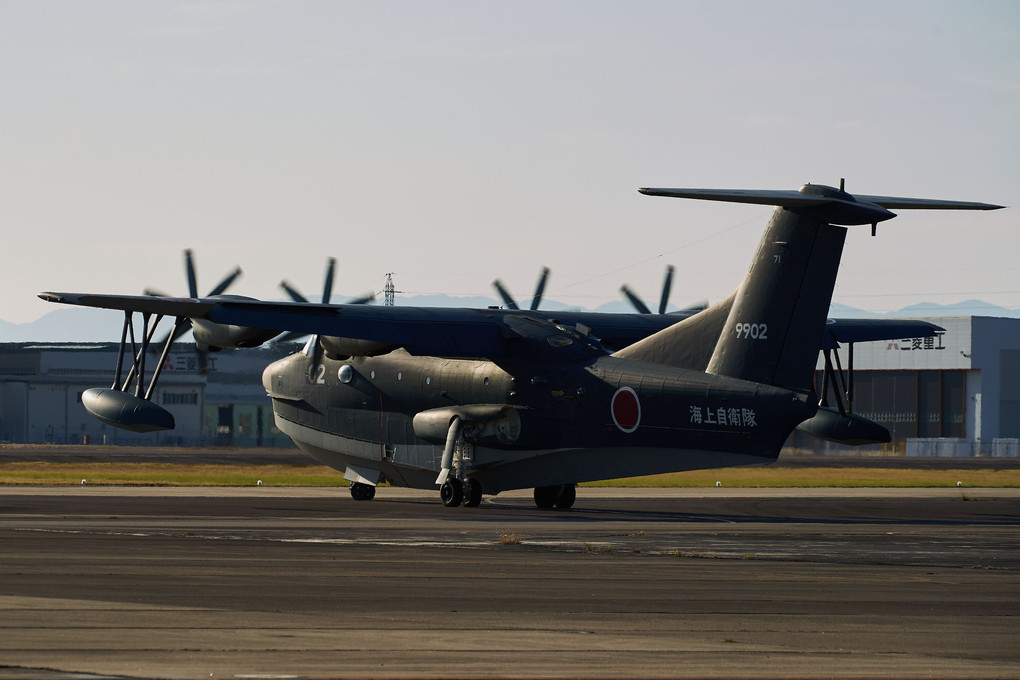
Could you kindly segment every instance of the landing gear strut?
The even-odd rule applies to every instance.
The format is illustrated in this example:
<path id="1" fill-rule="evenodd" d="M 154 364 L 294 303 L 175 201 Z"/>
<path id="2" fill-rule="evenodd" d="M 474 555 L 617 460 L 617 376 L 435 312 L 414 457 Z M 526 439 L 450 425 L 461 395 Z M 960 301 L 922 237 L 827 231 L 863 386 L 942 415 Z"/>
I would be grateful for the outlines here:
<path id="1" fill-rule="evenodd" d="M 536 505 L 541 508 L 548 508 L 557 507 L 563 509 L 567 509 L 573 506 L 576 499 L 576 492 L 575 485 L 571 484 L 540 487 L 534 488 L 534 500 Z"/>
<path id="2" fill-rule="evenodd" d="M 459 417 L 454 417 L 450 423 L 441 463 L 440 474 L 436 481 L 440 486 L 440 497 L 444 506 L 449 507 L 463 506 L 468 507 L 477 507 L 482 501 L 482 485 L 477 479 L 467 476 L 467 469 L 471 466 L 473 458 L 473 443 L 465 438 L 465 429 L 470 434 L 473 430 L 473 426 L 464 426 Z"/>
<path id="3" fill-rule="evenodd" d="M 371 485 L 359 482 L 352 482 L 350 485 L 350 492 L 353 499 L 359 501 L 365 501 L 370 500 L 375 497 L 376 488 Z"/>

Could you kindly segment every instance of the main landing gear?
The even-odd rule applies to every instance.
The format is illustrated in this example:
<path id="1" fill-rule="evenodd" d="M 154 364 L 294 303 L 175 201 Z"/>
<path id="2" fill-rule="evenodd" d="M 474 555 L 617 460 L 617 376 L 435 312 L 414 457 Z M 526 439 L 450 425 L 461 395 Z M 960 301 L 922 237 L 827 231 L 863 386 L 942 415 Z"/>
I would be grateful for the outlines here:
<path id="1" fill-rule="evenodd" d="M 536 505 L 540 508 L 550 508 L 555 507 L 563 509 L 567 509 L 572 507 L 576 499 L 576 489 L 574 484 L 566 484 L 541 487 L 534 488 L 534 500 Z"/>
<path id="2" fill-rule="evenodd" d="M 477 507 L 482 501 L 482 490 L 481 485 L 474 477 L 469 477 L 463 482 L 452 476 L 445 480 L 440 489 L 440 497 L 444 506 L 449 507 L 455 507 L 463 504 L 466 507 Z"/>
<path id="3" fill-rule="evenodd" d="M 468 477 L 464 482 L 450 475 L 443 483 L 440 488 L 440 498 L 445 507 L 477 507 L 482 499 L 482 491 L 481 484 L 472 477 Z M 574 505 L 576 498 L 576 488 L 574 484 L 566 484 L 541 487 L 536 487 L 534 491 L 534 502 L 540 508 L 552 508 L 569 509 Z"/>
<path id="4" fill-rule="evenodd" d="M 358 482 L 352 482 L 350 485 L 350 492 L 353 499 L 359 501 L 365 501 L 373 499 L 376 491 L 376 487 L 369 484 Z"/>

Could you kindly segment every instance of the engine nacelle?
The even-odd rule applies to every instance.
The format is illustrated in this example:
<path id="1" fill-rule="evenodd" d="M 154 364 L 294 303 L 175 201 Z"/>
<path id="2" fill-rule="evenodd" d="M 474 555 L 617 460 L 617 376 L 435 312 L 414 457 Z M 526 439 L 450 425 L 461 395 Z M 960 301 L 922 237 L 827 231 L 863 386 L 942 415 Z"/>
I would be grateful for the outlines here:
<path id="1" fill-rule="evenodd" d="M 521 417 L 518 409 L 512 406 L 503 404 L 475 404 L 431 409 L 417 413 L 413 419 L 413 428 L 416 436 L 437 443 L 445 443 L 453 418 L 460 418 L 463 424 L 465 436 L 473 441 L 498 446 L 511 446 L 519 439 L 521 432 Z"/>
<path id="2" fill-rule="evenodd" d="M 254 328 L 240 326 L 219 324 L 199 319 L 193 319 L 192 324 L 194 337 L 197 345 L 202 349 L 209 351 L 216 351 L 220 349 L 247 348 L 258 347 L 278 335 L 280 331 Z"/>
<path id="3" fill-rule="evenodd" d="M 329 357 L 344 358 L 355 356 L 378 356 L 387 354 L 398 348 L 399 344 L 333 336 L 319 336 L 319 342 Z"/>

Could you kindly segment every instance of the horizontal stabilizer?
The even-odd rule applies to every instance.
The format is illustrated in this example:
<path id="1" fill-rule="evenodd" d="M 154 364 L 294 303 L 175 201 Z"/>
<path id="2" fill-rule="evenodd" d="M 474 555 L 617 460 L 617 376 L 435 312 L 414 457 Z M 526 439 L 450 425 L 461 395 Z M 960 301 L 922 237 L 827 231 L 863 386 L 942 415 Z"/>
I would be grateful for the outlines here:
<path id="1" fill-rule="evenodd" d="M 874 224 L 896 217 L 889 209 L 982 210 L 992 210 L 1002 208 L 998 205 L 975 202 L 865 195 L 852 195 L 843 190 L 824 185 L 806 184 L 798 190 L 742 190 L 674 188 L 640 188 L 640 192 L 647 195 L 778 206 L 799 212 L 833 224 L 844 226 Z"/>
<path id="2" fill-rule="evenodd" d="M 791 208 L 821 205 L 837 200 L 848 200 L 875 204 L 887 209 L 983 210 L 992 210 L 1004 208 L 999 205 L 977 202 L 866 195 L 852 195 L 829 186 L 808 184 L 797 190 L 750 190 L 671 188 L 640 188 L 639 192 L 647 195 L 778 206 Z"/>

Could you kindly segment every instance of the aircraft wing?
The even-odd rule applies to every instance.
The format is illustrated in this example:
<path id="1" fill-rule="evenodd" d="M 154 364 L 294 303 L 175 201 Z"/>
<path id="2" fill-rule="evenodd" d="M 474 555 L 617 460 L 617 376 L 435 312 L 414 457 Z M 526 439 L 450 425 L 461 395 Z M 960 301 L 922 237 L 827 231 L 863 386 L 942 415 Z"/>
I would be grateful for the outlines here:
<path id="1" fill-rule="evenodd" d="M 364 305 L 326 305 L 311 303 L 275 302 L 241 299 L 191 299 L 47 292 L 39 295 L 43 300 L 73 305 L 205 320 L 213 323 L 263 329 L 345 337 L 399 344 L 413 354 L 437 356 L 497 358 L 506 354 L 506 344 L 499 318 L 501 310 L 477 310 L 453 308 L 380 307 Z"/>
<path id="2" fill-rule="evenodd" d="M 610 314 L 593 312 L 546 312 L 525 310 L 370 306 L 358 304 L 327 304 L 291 302 L 270 302 L 244 298 L 177 298 L 79 293 L 45 292 L 38 296 L 48 302 L 204 320 L 221 325 L 357 339 L 397 345 L 416 355 L 462 358 L 502 359 L 520 353 L 522 338 L 550 337 L 558 332 L 570 335 L 578 346 L 601 345 L 611 349 L 628 345 L 684 319 L 687 315 Z M 542 340 L 544 348 L 551 341 Z M 531 323 L 516 323 L 524 319 Z"/>
<path id="3" fill-rule="evenodd" d="M 830 319 L 827 323 L 821 349 L 836 349 L 839 343 L 851 343 L 908 338 L 932 337 L 946 330 L 927 321 L 902 319 Z"/>
<path id="4" fill-rule="evenodd" d="M 48 302 L 115 310 L 149 313 L 166 316 L 185 316 L 191 318 L 205 318 L 210 309 L 216 305 L 215 301 L 192 298 L 175 298 L 150 296 L 113 295 L 82 293 L 68 293 L 44 292 L 37 296 Z"/>
<path id="5" fill-rule="evenodd" d="M 514 342 L 524 338 L 546 340 L 560 329 L 574 340 L 577 346 L 592 344 L 579 342 L 580 337 L 590 336 L 612 349 L 624 347 L 682 320 L 684 315 L 611 314 L 592 312 L 559 312 L 551 319 L 546 313 L 495 309 L 437 308 L 279 302 L 232 298 L 190 298 L 46 292 L 38 296 L 50 302 L 139 313 L 206 320 L 214 323 L 283 332 L 326 335 L 389 343 L 401 346 L 414 355 L 500 360 L 518 352 Z M 944 329 L 924 321 L 873 319 L 833 319 L 827 324 L 820 349 L 835 348 L 841 343 L 933 336 Z"/>

